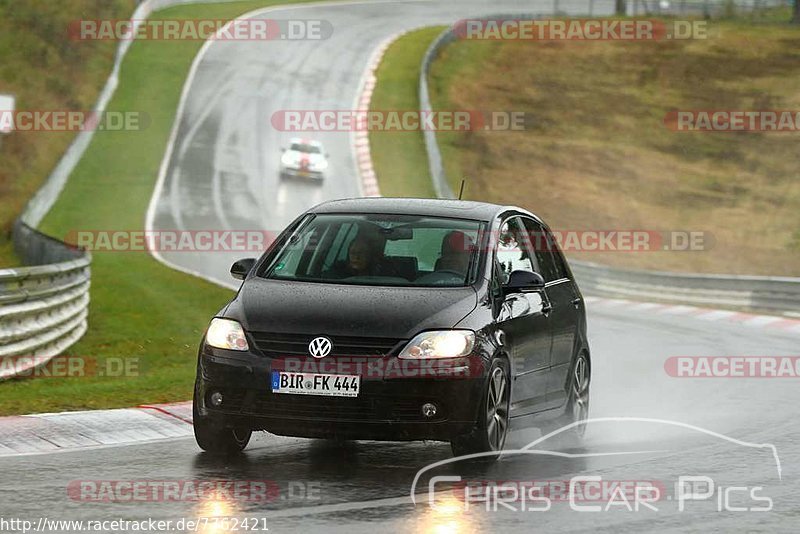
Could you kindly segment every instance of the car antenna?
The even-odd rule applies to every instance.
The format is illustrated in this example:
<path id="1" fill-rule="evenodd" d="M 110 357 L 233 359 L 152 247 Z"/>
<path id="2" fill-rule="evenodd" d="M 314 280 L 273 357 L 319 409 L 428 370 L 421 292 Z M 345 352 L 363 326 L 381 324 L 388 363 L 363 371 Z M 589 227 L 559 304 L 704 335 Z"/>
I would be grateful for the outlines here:
<path id="1" fill-rule="evenodd" d="M 462 198 L 465 186 L 466 179 L 464 177 L 461 182 L 460 190 L 458 198 L 458 200 L 462 200 Z"/>

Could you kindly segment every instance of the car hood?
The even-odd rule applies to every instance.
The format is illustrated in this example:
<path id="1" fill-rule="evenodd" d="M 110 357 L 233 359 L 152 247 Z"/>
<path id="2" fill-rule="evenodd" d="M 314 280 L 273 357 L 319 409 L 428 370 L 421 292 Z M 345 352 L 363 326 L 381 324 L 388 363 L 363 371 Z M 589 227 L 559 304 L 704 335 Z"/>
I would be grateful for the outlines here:
<path id="1" fill-rule="evenodd" d="M 456 288 L 417 288 L 373 287 L 350 285 L 278 281 L 259 278 L 252 278 L 246 281 L 235 299 L 225 311 L 225 316 L 239 321 L 247 331 L 295 334 L 319 334 L 346 336 L 385 337 L 409 339 L 422 330 L 453 327 L 477 306 L 477 293 L 472 287 Z"/>
<path id="2" fill-rule="evenodd" d="M 320 163 L 324 160 L 324 156 L 322 154 L 298 152 L 299 151 L 288 151 L 289 157 L 291 159 L 291 163 L 295 165 L 299 165 L 304 162 L 306 162 L 311 165 L 316 165 Z"/>

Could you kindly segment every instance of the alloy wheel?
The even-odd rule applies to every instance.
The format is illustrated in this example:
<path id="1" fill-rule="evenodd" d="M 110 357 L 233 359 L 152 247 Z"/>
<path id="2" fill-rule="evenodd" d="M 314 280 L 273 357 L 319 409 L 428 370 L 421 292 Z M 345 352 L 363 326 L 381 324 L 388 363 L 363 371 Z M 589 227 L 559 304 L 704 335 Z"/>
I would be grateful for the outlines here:
<path id="1" fill-rule="evenodd" d="M 584 421 L 588 419 L 589 407 L 589 387 L 590 379 L 588 362 L 584 355 L 580 355 L 577 360 L 573 370 L 571 395 L 572 422 Z M 585 435 L 586 425 L 577 425 L 574 429 L 580 436 Z"/>
<path id="2" fill-rule="evenodd" d="M 486 405 L 486 428 L 488 441 L 491 448 L 497 451 L 502 450 L 506 437 L 508 427 L 509 407 L 509 390 L 507 377 L 503 367 L 497 367 L 493 371 L 489 381 L 489 386 Z"/>

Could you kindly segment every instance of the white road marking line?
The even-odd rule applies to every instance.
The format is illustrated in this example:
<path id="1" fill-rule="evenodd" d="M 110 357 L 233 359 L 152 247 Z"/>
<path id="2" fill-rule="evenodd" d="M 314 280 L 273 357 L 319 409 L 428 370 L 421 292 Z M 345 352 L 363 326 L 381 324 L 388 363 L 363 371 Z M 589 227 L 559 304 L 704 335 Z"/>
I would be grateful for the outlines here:
<path id="1" fill-rule="evenodd" d="M 604 299 L 604 303 L 606 306 L 613 307 L 623 306 L 624 305 L 631 304 L 631 301 L 623 299 Z"/>
<path id="2" fill-rule="evenodd" d="M 644 302 L 633 305 L 630 310 L 642 311 L 649 310 L 653 310 L 666 307 L 665 305 L 658 303 L 647 302 Z"/>
<path id="3" fill-rule="evenodd" d="M 745 323 L 751 326 L 763 326 L 783 320 L 782 318 L 774 316 L 765 316 L 755 316 L 751 318 L 746 320 Z"/>
<path id="4" fill-rule="evenodd" d="M 726 319 L 733 316 L 737 314 L 737 312 L 728 311 L 724 310 L 714 310 L 699 315 L 696 317 L 703 320 L 716 321 L 714 320 Z"/>
<path id="5" fill-rule="evenodd" d="M 698 310 L 698 308 L 690 306 L 680 305 L 670 306 L 664 307 L 661 311 L 661 313 L 673 315 L 682 314 L 688 314 L 694 311 Z"/>

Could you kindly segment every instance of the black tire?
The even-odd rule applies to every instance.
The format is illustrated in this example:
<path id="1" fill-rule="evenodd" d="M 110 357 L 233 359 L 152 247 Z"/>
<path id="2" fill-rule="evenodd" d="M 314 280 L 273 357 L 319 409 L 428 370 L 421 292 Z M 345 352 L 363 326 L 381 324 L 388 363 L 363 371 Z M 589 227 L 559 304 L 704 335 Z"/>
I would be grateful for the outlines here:
<path id="1" fill-rule="evenodd" d="M 197 443 L 200 448 L 212 454 L 235 454 L 241 452 L 248 444 L 252 434 L 251 430 L 228 428 L 217 424 L 206 417 L 199 414 L 197 393 L 196 392 L 193 401 L 193 425 L 194 435 Z"/>
<path id="2" fill-rule="evenodd" d="M 495 359 L 490 366 L 489 375 L 482 399 L 478 418 L 475 428 L 471 433 L 454 438 L 451 442 L 451 448 L 454 456 L 460 456 L 478 453 L 498 452 L 502 451 L 508 433 L 510 401 L 510 378 L 509 365 L 505 359 Z M 496 459 L 498 455 L 487 455 L 483 458 L 490 461 Z"/>
<path id="3" fill-rule="evenodd" d="M 549 433 L 576 422 L 585 421 L 589 415 L 589 399 L 591 376 L 591 368 L 588 356 L 584 353 L 580 353 L 570 369 L 567 404 L 564 414 L 557 419 L 555 423 L 542 429 L 543 433 Z M 571 444 L 578 445 L 582 442 L 587 425 L 581 424 L 570 428 L 561 435 Z"/>
<path id="4" fill-rule="evenodd" d="M 569 419 L 569 423 L 584 421 L 589 418 L 589 409 L 591 373 L 590 361 L 585 353 L 580 353 L 575 362 L 572 368 L 570 376 L 570 386 L 567 412 Z M 573 434 L 580 438 L 583 438 L 587 425 L 581 424 L 572 428 Z"/>

